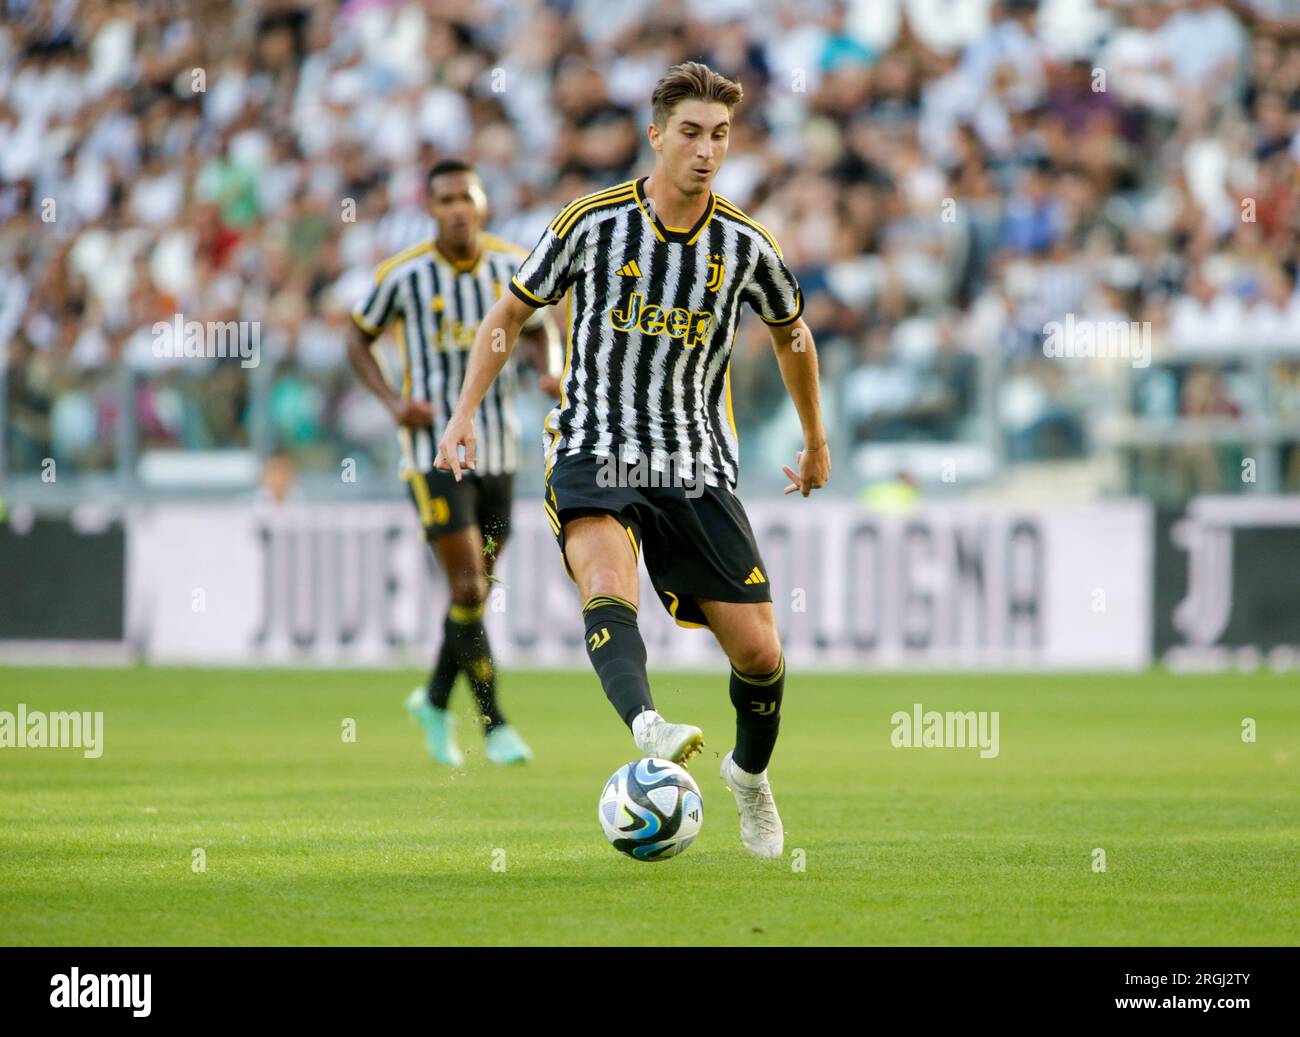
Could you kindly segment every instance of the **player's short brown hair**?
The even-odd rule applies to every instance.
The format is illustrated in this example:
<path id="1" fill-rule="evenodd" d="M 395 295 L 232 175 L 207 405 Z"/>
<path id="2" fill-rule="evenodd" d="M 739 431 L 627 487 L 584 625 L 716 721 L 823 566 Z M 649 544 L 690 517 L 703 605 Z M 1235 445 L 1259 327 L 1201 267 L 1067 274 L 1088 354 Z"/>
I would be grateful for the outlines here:
<path id="1" fill-rule="evenodd" d="M 740 84 L 726 78 L 702 63 L 691 61 L 672 66 L 657 83 L 652 94 L 653 117 L 656 125 L 663 129 L 676 105 L 687 100 L 698 100 L 721 103 L 731 109 L 743 99 L 743 90 Z"/>

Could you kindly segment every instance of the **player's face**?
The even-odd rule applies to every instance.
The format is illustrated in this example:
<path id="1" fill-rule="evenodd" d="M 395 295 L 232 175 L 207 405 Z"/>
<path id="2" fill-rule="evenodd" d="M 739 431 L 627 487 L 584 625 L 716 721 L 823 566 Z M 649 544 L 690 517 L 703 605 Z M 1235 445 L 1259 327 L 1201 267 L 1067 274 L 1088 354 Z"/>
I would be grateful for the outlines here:
<path id="1" fill-rule="evenodd" d="M 732 113 L 720 102 L 689 100 L 680 103 L 673 109 L 663 130 L 654 125 L 650 126 L 650 140 L 658 156 L 658 164 L 671 183 L 684 194 L 693 195 L 708 191 L 727 151 Z"/>
<path id="2" fill-rule="evenodd" d="M 485 193 L 478 177 L 473 173 L 456 172 L 439 175 L 428 184 L 428 212 L 437 221 L 440 238 L 453 248 L 469 248 L 484 225 L 487 208 Z"/>

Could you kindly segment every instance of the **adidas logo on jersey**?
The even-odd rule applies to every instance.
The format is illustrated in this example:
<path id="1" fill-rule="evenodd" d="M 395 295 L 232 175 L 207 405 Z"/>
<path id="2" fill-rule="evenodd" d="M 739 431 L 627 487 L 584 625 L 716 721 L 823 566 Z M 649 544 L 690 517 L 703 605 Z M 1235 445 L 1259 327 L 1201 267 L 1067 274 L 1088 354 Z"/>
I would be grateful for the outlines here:
<path id="1" fill-rule="evenodd" d="M 619 276 L 639 278 L 642 276 L 637 261 L 631 260 L 616 271 Z"/>
<path id="2" fill-rule="evenodd" d="M 755 585 L 767 582 L 759 567 L 754 567 L 748 576 L 743 582 L 747 585 Z"/>

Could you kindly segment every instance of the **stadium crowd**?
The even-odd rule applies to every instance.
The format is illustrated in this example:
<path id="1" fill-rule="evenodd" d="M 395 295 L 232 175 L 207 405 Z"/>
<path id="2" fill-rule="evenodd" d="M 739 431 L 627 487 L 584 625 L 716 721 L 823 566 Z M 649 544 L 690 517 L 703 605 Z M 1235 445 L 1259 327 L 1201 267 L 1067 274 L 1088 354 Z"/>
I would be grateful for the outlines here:
<path id="1" fill-rule="evenodd" d="M 353 380 L 343 355 L 350 310 L 382 258 L 432 232 L 422 208 L 423 172 L 441 156 L 471 157 L 488 187 L 494 232 L 530 247 L 557 210 L 574 196 L 648 171 L 648 94 L 666 66 L 693 57 L 740 81 L 745 91 L 717 188 L 773 231 L 806 292 L 806 315 L 822 354 L 825 402 L 841 460 L 866 443 L 995 439 L 1010 461 L 1077 456 L 1090 450 L 1092 420 L 1120 409 L 1149 420 L 1269 412 L 1300 423 L 1300 3 L 1295 0 L 1001 0 L 813 0 L 792 5 L 771 0 L 532 0 L 245 0 L 3 0 L 0 61 L 0 334 L 5 351 L 6 470 L 35 472 L 46 456 L 81 472 L 113 467 L 127 420 L 137 448 L 254 445 L 324 470 L 346 454 L 379 464 L 392 435 L 388 417 Z M 732 390 L 748 468 L 784 462 L 798 438 L 762 323 L 747 320 L 737 341 Z M 155 357 L 151 326 L 180 312 L 188 319 L 261 321 L 261 364 Z M 1070 314 L 1081 320 L 1149 323 L 1157 365 L 1043 355 L 1044 326 Z M 1266 399 L 1255 398 L 1240 372 L 1261 346 L 1279 349 Z"/>

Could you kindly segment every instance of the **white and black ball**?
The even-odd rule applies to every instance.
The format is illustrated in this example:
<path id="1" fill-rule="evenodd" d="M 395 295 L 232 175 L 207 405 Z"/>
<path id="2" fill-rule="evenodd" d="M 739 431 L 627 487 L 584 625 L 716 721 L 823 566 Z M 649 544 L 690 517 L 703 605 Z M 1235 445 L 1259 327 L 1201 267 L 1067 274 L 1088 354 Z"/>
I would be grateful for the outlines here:
<path id="1" fill-rule="evenodd" d="M 614 848 L 640 861 L 659 861 L 681 854 L 699 834 L 703 820 L 702 797 L 696 782 L 685 769 L 667 760 L 648 758 L 622 765 L 606 782 L 599 801 L 598 814 L 603 831 Z"/>

